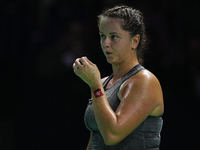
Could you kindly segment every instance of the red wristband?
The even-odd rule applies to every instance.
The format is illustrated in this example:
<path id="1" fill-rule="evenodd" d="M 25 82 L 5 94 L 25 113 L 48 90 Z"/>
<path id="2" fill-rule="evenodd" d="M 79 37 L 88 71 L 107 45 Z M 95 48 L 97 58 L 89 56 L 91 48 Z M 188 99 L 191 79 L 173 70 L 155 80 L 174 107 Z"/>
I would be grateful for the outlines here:
<path id="1" fill-rule="evenodd" d="M 97 98 L 104 95 L 101 90 L 102 89 L 98 89 L 93 92 L 96 98 Z"/>

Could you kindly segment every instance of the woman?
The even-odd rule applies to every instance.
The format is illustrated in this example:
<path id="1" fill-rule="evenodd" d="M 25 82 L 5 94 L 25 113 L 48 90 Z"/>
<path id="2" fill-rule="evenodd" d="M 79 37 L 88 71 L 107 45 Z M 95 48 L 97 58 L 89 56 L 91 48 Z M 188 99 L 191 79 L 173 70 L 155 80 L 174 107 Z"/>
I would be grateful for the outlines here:
<path id="1" fill-rule="evenodd" d="M 112 66 L 113 74 L 108 77 L 101 79 L 100 73 L 96 65 L 85 57 L 79 58 L 74 62 L 73 67 L 75 74 L 81 78 L 85 82 L 89 85 L 91 92 L 91 98 L 85 113 L 85 123 L 87 127 L 91 132 L 91 136 L 88 145 L 87 150 L 149 150 L 155 150 L 159 149 L 160 141 L 160 134 L 162 126 L 162 116 L 164 109 L 162 90 L 158 79 L 150 72 L 141 66 L 142 61 L 141 52 L 145 42 L 145 30 L 142 13 L 137 10 L 127 6 L 116 6 L 107 10 L 106 10 L 98 17 L 99 19 L 98 23 L 101 40 L 101 46 L 107 60 Z"/>

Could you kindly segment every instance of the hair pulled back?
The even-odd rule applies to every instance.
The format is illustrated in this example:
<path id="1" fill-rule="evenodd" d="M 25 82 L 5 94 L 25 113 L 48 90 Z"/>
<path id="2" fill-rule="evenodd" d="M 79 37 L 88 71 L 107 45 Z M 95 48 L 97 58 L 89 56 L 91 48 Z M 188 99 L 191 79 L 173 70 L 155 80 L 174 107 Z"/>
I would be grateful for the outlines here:
<path id="1" fill-rule="evenodd" d="M 145 30 L 144 19 L 142 12 L 136 9 L 134 9 L 131 7 L 123 5 L 119 5 L 112 8 L 104 10 L 98 17 L 98 26 L 100 22 L 102 17 L 108 17 L 113 18 L 122 19 L 122 29 L 123 29 L 129 32 L 131 38 L 138 34 L 139 36 L 140 34 L 140 41 L 137 48 L 137 57 L 140 64 L 143 64 L 143 53 L 146 47 L 146 40 L 147 42 Z"/>

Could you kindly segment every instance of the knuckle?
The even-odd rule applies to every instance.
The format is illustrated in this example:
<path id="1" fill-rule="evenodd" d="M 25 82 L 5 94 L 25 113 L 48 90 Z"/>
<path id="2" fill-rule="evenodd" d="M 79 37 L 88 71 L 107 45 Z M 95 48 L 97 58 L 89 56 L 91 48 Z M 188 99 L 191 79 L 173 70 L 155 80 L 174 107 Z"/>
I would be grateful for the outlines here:
<path id="1" fill-rule="evenodd" d="M 75 62 L 79 61 L 80 58 L 76 58 Z"/>
<path id="2" fill-rule="evenodd" d="M 75 64 L 74 62 L 72 67 L 75 68 Z"/>

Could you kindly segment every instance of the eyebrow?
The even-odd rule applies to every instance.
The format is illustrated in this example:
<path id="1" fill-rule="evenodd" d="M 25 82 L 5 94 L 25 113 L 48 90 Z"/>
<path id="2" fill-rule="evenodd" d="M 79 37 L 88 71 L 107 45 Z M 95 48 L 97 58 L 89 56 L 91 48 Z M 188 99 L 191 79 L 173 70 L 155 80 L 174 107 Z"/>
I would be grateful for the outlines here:
<path id="1" fill-rule="evenodd" d="M 122 35 L 120 33 L 116 32 L 111 32 L 108 34 L 113 34 Z M 104 33 L 100 31 L 99 33 L 101 34 Z"/>

